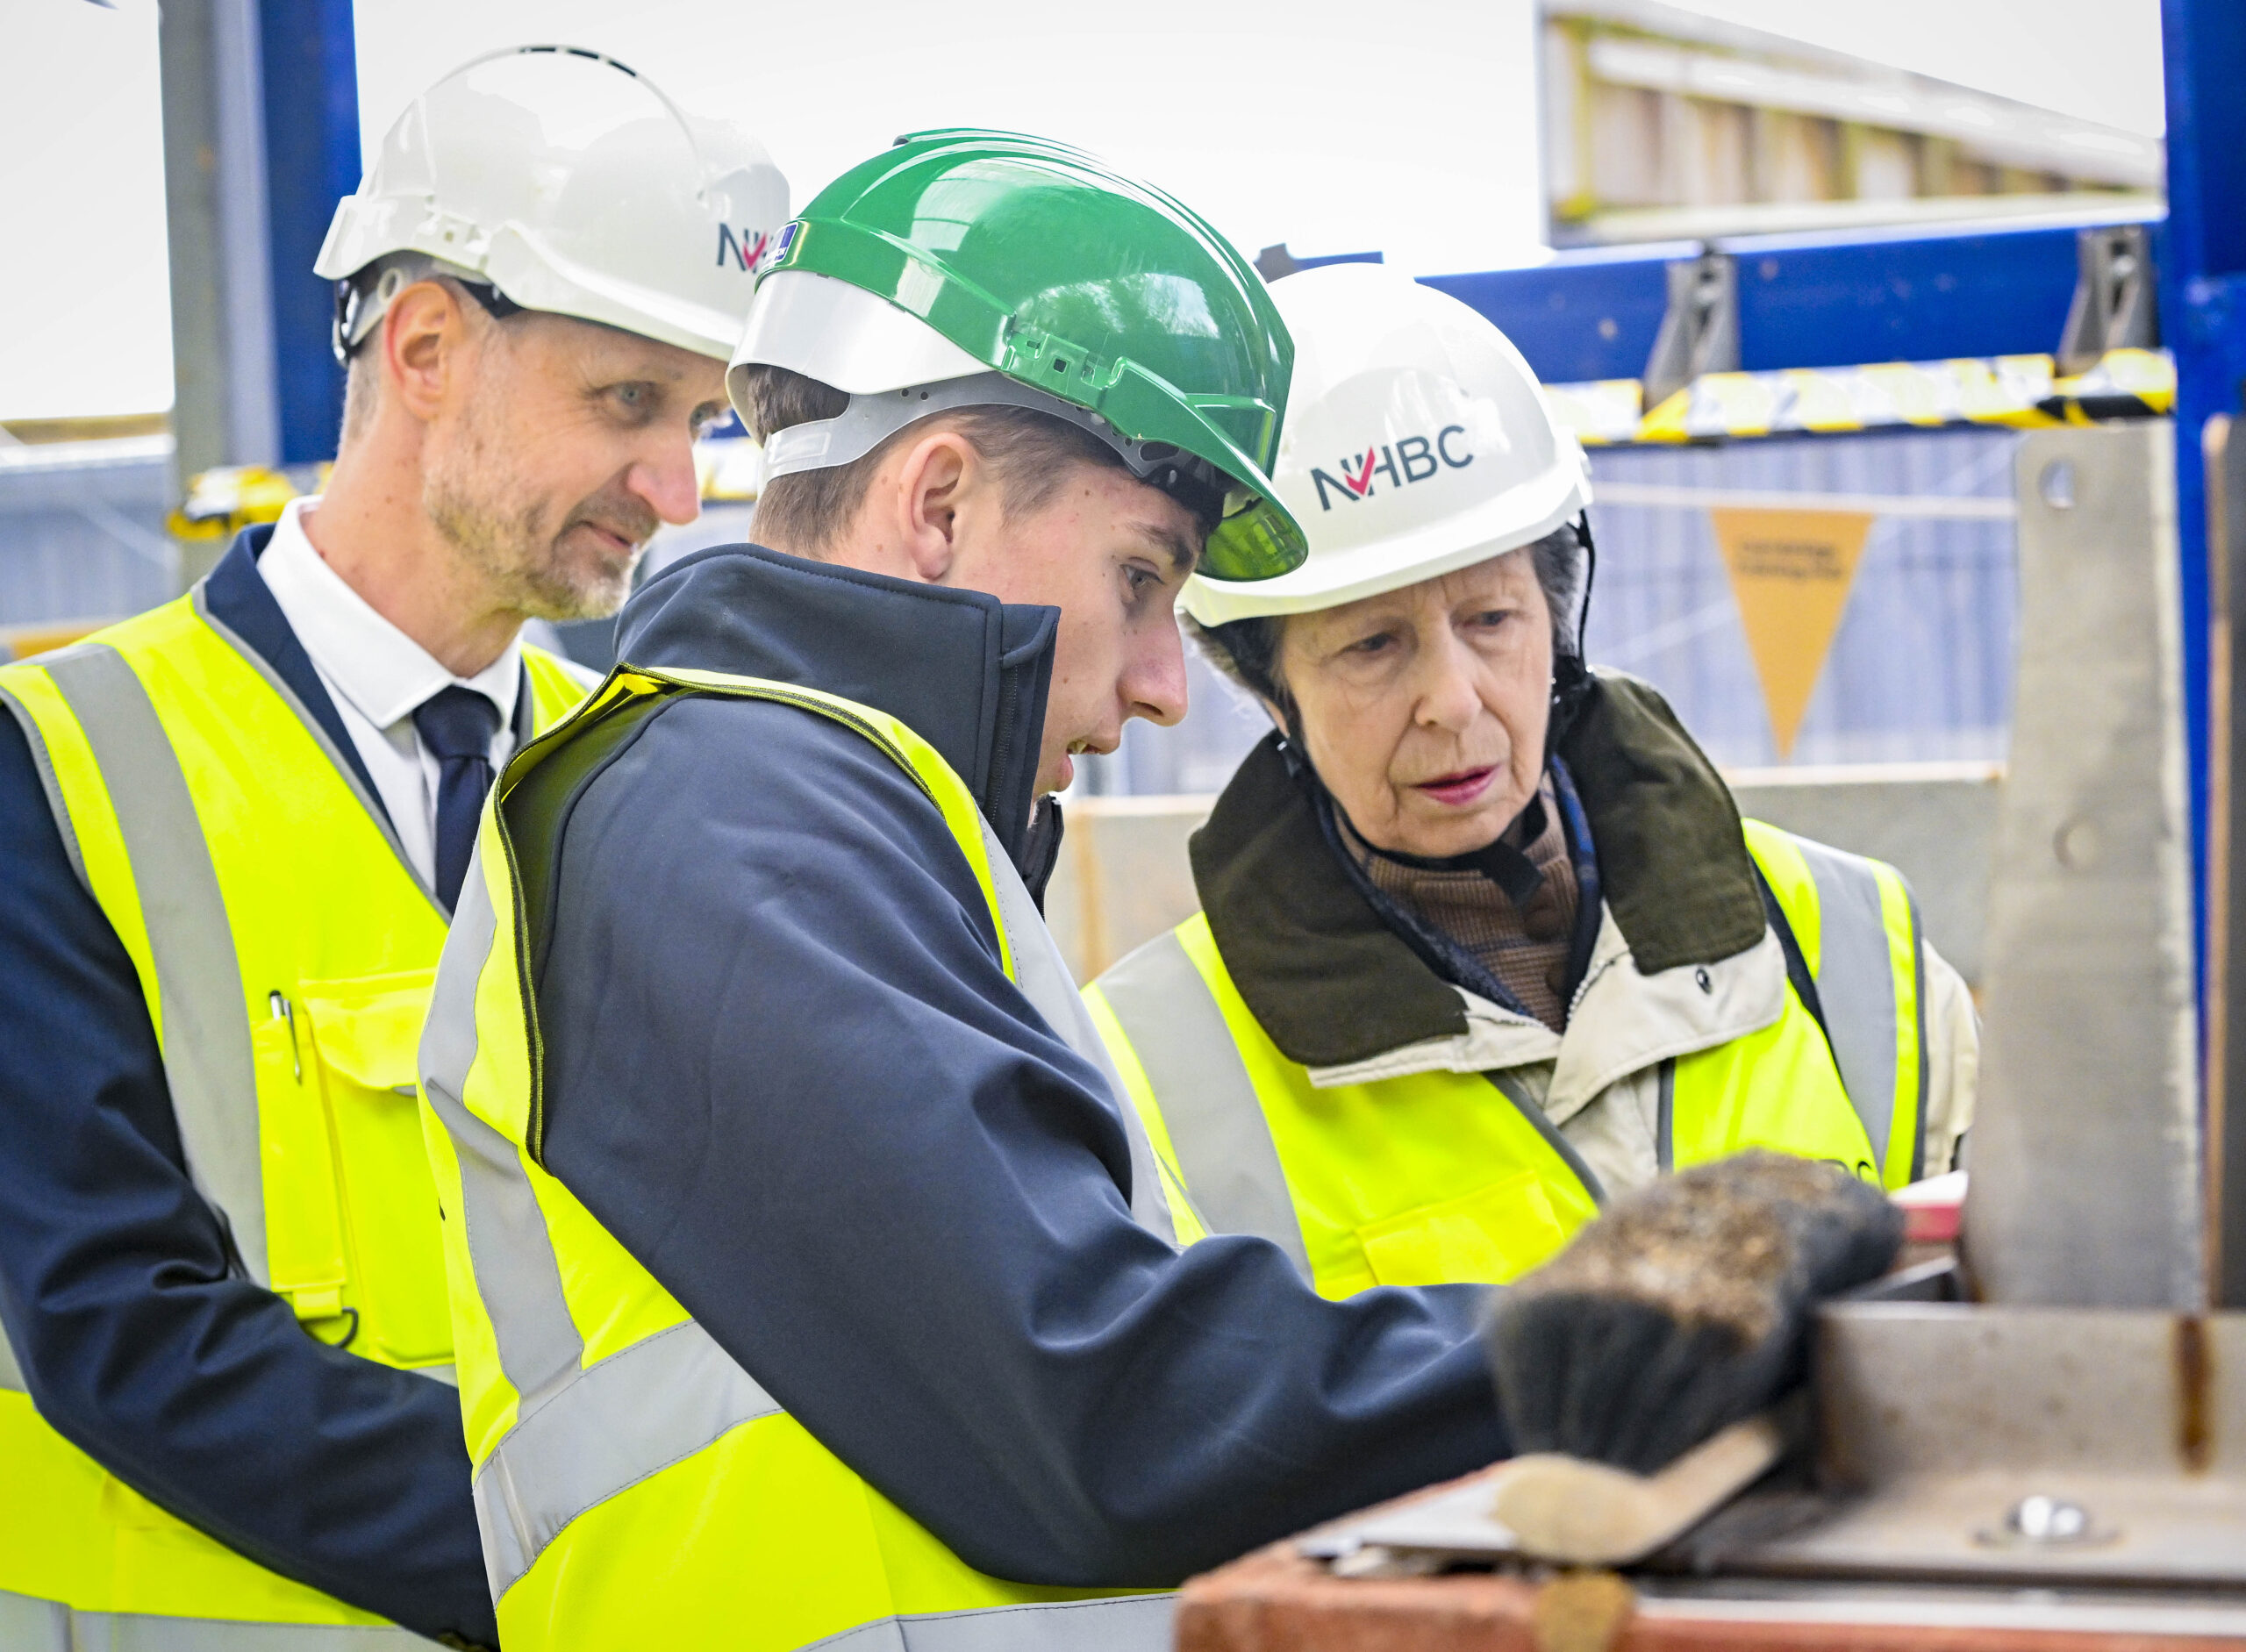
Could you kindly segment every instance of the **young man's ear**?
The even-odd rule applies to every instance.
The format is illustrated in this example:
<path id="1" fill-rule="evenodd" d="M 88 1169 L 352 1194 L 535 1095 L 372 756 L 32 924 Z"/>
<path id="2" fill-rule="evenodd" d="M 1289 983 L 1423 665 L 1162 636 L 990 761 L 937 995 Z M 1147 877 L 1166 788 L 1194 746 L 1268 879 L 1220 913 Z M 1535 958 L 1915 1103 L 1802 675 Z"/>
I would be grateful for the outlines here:
<path id="1" fill-rule="evenodd" d="M 928 583 L 941 583 L 952 571 L 959 554 L 958 536 L 962 507 L 978 490 L 984 470 L 972 444 L 957 431 L 940 430 L 919 440 L 906 451 L 894 483 L 894 506 L 904 551 L 917 576 Z"/>

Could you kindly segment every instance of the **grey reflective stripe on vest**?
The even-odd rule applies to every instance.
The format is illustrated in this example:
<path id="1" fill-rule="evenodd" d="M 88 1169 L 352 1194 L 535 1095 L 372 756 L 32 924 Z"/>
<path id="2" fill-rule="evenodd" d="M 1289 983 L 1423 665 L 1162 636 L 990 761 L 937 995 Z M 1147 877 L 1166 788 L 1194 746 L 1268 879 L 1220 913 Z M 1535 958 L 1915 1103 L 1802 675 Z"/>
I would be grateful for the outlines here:
<path id="1" fill-rule="evenodd" d="M 1819 899 L 1819 958 L 1814 974 L 1828 1034 L 1844 1088 L 1870 1142 L 1875 1168 L 1884 1172 L 1895 1110 L 1898 998 L 1878 876 L 1870 862 L 1799 837 L 1792 839 L 1811 871 Z M 1923 1006 L 1919 1011 L 1923 1049 Z M 1923 1084 L 1919 1112 L 1923 1114 Z"/>
<path id="2" fill-rule="evenodd" d="M 1147 943 L 1106 971 L 1098 983 L 1148 1077 L 1191 1196 L 1212 1233 L 1256 1234 L 1281 1247 L 1306 1283 L 1313 1278 L 1293 1201 L 1261 1103 L 1218 1003 L 1174 929 Z"/>
<path id="3" fill-rule="evenodd" d="M 309 1625 L 75 1611 L 59 1604 L 0 1590 L 0 1647 L 6 1652 L 381 1652 L 383 1648 L 433 1646 L 433 1642 L 396 1626 Z"/>
<path id="4" fill-rule="evenodd" d="M 189 1171 L 199 1191 L 225 1214 L 249 1277 L 261 1285 L 268 1277 L 254 1070 L 245 995 L 228 919 L 206 840 L 183 772 L 142 682 L 120 653 L 107 645 L 88 644 L 42 657 L 40 662 L 82 729 L 111 798 L 141 905 L 157 983 L 164 1068 Z"/>
<path id="5" fill-rule="evenodd" d="M 514 945 L 511 935 L 502 942 L 483 872 L 481 847 L 471 856 L 454 920 L 440 957 L 418 1054 L 426 1097 L 452 1136 L 461 1179 L 462 1221 L 484 1305 L 493 1326 L 499 1363 L 527 1415 L 540 1397 L 570 1381 L 580 1367 L 583 1344 L 568 1309 L 550 1238 L 513 1142 L 468 1110 L 460 1099 L 479 1048 L 474 1017 L 476 990 L 485 961 L 495 944 Z"/>
<path id="6" fill-rule="evenodd" d="M 1175 1596 L 1161 1594 L 1061 1602 L 1026 1603 L 948 1613 L 905 1615 L 860 1626 L 812 1643 L 803 1652 L 1169 1652 Z"/>
<path id="7" fill-rule="evenodd" d="M 526 1572 L 569 1520 L 670 1464 L 690 1456 L 743 1424 L 781 1412 L 782 1408 L 690 1319 L 584 1370 L 516 1425 L 477 1471 L 474 1485 L 488 1574 L 496 1597 Z"/>
<path id="8" fill-rule="evenodd" d="M 1134 1219 L 1172 1245 L 1177 1245 L 1176 1227 L 1162 1187 L 1160 1171 L 1143 1122 L 1131 1101 L 1065 962 L 1012 861 L 998 841 L 987 821 L 979 818 L 992 887 L 1020 990 L 1062 1041 L 1100 1071 L 1123 1123 L 1128 1141 L 1133 1181 L 1130 1204 Z"/>

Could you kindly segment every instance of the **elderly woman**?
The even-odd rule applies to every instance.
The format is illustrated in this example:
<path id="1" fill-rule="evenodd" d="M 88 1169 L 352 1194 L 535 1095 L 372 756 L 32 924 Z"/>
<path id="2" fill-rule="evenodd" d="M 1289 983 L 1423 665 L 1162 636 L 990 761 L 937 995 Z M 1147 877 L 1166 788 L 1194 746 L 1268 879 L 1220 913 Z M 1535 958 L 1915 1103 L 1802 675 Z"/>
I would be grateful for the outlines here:
<path id="1" fill-rule="evenodd" d="M 1303 569 L 1251 586 L 1196 576 L 1184 600 L 1203 647 L 1268 710 L 1277 729 L 1245 759 L 1191 846 L 1202 912 L 1107 970 L 1086 994 L 1175 1188 L 1208 1232 L 1256 1233 L 1283 1246 L 1320 1291 L 1337 1297 L 1372 1285 L 1508 1280 L 1544 1261 L 1611 1195 L 1751 1146 L 1835 1162 L 1889 1189 L 1949 1168 L 1970 1112 L 1978 1045 L 1963 983 L 1925 942 L 1909 892 L 1894 869 L 1741 818 L 1723 782 L 1654 689 L 1625 676 L 1586 671 L 1577 647 L 1591 569 L 1585 464 L 1508 340 L 1466 305 L 1377 267 L 1354 264 L 1298 274 L 1274 290 L 1298 347 L 1277 483 L 1313 541 Z"/>

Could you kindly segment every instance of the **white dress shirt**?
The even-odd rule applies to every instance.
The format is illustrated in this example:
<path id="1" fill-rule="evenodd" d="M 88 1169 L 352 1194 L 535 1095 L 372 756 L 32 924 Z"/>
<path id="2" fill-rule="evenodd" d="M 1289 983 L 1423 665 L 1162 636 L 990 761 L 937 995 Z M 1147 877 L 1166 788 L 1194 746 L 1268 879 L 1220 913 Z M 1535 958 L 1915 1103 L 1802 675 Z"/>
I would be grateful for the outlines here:
<path id="1" fill-rule="evenodd" d="M 489 667 L 471 678 L 456 676 L 373 607 L 325 561 L 304 532 L 301 519 L 320 504 L 315 495 L 290 502 L 256 566 L 330 696 L 389 814 L 407 859 L 425 882 L 433 883 L 439 763 L 419 739 L 412 712 L 446 687 L 458 684 L 485 695 L 500 713 L 490 758 L 496 775 L 515 747 L 514 720 L 523 670 L 519 641 L 512 642 Z"/>

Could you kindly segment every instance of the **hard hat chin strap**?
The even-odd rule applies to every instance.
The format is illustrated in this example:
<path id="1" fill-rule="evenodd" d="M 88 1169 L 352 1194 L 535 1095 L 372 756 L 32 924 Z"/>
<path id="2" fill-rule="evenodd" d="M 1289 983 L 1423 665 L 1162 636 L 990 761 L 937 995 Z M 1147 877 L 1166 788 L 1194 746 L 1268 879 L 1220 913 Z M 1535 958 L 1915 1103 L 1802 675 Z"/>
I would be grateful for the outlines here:
<path id="1" fill-rule="evenodd" d="M 1552 677 L 1551 704 L 1546 742 L 1547 758 L 1563 739 L 1586 702 L 1594 681 L 1584 656 L 1584 633 L 1596 569 L 1596 551 L 1586 511 L 1578 516 L 1573 527 L 1585 555 L 1583 585 L 1567 648 L 1556 654 Z"/>

